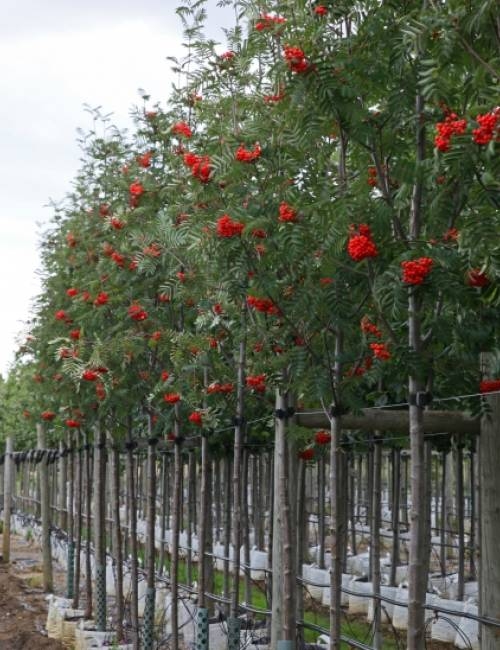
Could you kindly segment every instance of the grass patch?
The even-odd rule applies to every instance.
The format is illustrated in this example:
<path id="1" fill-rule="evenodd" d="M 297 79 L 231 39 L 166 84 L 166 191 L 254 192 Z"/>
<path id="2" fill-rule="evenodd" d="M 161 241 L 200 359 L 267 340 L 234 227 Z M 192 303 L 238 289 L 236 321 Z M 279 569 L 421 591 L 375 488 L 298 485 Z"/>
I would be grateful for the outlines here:
<path id="1" fill-rule="evenodd" d="M 345 613 L 346 620 L 342 624 L 341 629 L 342 635 L 366 643 L 370 645 L 372 638 L 371 624 L 358 618 L 351 618 Z M 327 610 L 314 601 L 304 614 L 305 621 L 329 630 L 329 616 Z M 267 601 L 263 583 L 252 583 L 252 606 L 261 609 L 268 609 Z M 383 630 L 383 650 L 397 650 L 398 646 L 390 629 Z M 180 584 L 188 584 L 187 560 L 179 559 L 178 580 Z M 214 569 L 214 593 L 221 596 L 223 592 L 223 573 Z M 305 628 L 305 641 L 311 643 L 316 642 L 320 632 Z M 244 600 L 244 579 L 240 577 L 239 586 L 240 600 Z M 198 576 L 197 563 L 192 564 L 192 580 L 197 581 Z M 340 649 L 348 650 L 352 647 L 343 642 Z M 166 560 L 165 568 L 168 572 L 170 562 Z"/>

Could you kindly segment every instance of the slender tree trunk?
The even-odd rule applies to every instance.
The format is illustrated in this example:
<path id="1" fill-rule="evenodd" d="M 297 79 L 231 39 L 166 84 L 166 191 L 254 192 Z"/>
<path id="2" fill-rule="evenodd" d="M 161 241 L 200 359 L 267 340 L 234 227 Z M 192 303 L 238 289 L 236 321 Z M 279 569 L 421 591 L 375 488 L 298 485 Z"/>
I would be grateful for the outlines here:
<path id="1" fill-rule="evenodd" d="M 371 571 L 373 592 L 375 596 L 380 596 L 381 579 L 380 560 L 381 547 L 380 542 L 381 514 L 382 444 L 382 440 L 376 432 L 375 439 L 373 462 L 373 467 L 374 483 L 372 507 L 373 517 L 371 530 L 372 548 L 372 564 Z M 373 645 L 375 650 L 381 650 L 382 646 L 381 621 L 381 602 L 379 598 L 375 598 L 374 603 L 373 636 Z"/>
<path id="2" fill-rule="evenodd" d="M 308 522 L 306 505 L 305 500 L 305 483 L 306 465 L 304 461 L 300 460 L 298 465 L 297 490 L 296 528 L 295 543 L 297 549 L 296 558 L 296 573 L 298 577 L 302 578 L 303 573 L 302 568 L 307 547 L 307 532 Z M 301 582 L 297 580 L 296 587 L 296 600 L 297 620 L 304 620 L 304 588 Z M 300 649 L 304 641 L 304 631 L 301 626 L 297 632 L 297 644 Z"/>
<path id="3" fill-rule="evenodd" d="M 441 574 L 444 578 L 446 574 L 447 542 L 447 508 L 446 504 L 447 494 L 446 486 L 447 476 L 447 456 L 448 452 L 446 450 L 441 452 L 441 506 L 440 513 L 441 517 L 440 524 L 440 540 L 441 544 L 440 549 L 440 562 Z"/>
<path id="4" fill-rule="evenodd" d="M 201 441 L 201 458 L 200 503 L 199 511 L 200 517 L 198 528 L 198 623 L 206 628 L 207 611 L 208 600 L 206 596 L 206 591 L 213 591 L 211 570 L 212 564 L 211 552 L 213 548 L 212 541 L 212 510 L 211 505 L 212 471 L 211 473 L 212 463 L 209 456 L 207 434 L 202 430 Z M 204 369 L 204 385 L 208 386 L 208 376 L 207 369 Z M 198 642 L 197 647 L 203 645 Z M 220 503 L 219 505 L 219 517 L 220 515 Z"/>
<path id="5" fill-rule="evenodd" d="M 222 507 L 223 499 L 221 491 L 221 461 L 218 457 L 214 462 L 214 485 L 213 489 L 215 494 L 215 519 L 216 541 L 221 542 L 222 518 Z M 202 497 L 200 494 L 200 502 L 202 501 Z"/>
<path id="6" fill-rule="evenodd" d="M 153 650 L 154 638 L 155 600 L 156 595 L 155 580 L 155 534 L 156 512 L 156 447 L 158 440 L 152 433 L 152 416 L 148 415 L 148 437 L 147 474 L 147 516 L 146 523 L 147 527 L 146 544 L 146 598 L 144 615 L 143 638 L 143 646 L 144 650 Z"/>
<path id="7" fill-rule="evenodd" d="M 374 479 L 374 454 L 372 434 L 370 432 L 369 439 L 369 445 L 367 455 L 367 500 L 366 504 L 367 514 L 367 525 L 371 527 L 373 523 L 373 501 Z M 369 573 L 372 574 L 373 554 L 373 545 L 370 545 L 369 552 Z"/>
<path id="8" fill-rule="evenodd" d="M 44 425 L 38 422 L 36 426 L 37 434 L 37 443 L 38 449 L 45 452 L 41 461 L 38 466 L 38 471 L 40 487 L 41 516 L 42 522 L 42 545 L 43 567 L 43 586 L 45 592 L 53 592 L 53 583 L 52 560 L 50 530 L 51 523 L 50 500 L 49 484 L 48 465 L 48 457 L 45 449 L 46 443 Z"/>
<path id="9" fill-rule="evenodd" d="M 95 592 L 96 602 L 95 613 L 97 631 L 105 631 L 106 627 L 106 467 L 105 434 L 99 422 L 97 422 L 94 434 L 94 477 L 95 481 L 94 498 L 94 535 L 95 557 L 96 587 Z"/>
<path id="10" fill-rule="evenodd" d="M 59 525 L 62 530 L 67 531 L 68 529 L 67 493 L 68 475 L 68 465 L 66 453 L 66 447 L 64 443 L 60 441 L 59 448 L 60 453 L 59 472 L 59 506 L 60 510 Z"/>
<path id="11" fill-rule="evenodd" d="M 480 527 L 481 542 L 480 563 L 480 615 L 498 619 L 500 610 L 500 555 L 498 547 L 500 536 L 500 446 L 499 441 L 500 419 L 500 394 L 491 394 L 484 398 L 489 408 L 489 412 L 483 416 L 481 423 L 481 434 L 479 439 L 480 459 L 479 469 L 481 522 Z M 500 628 L 481 625 L 481 650 L 497 650 L 500 645 Z M 482 353 L 481 360 L 483 376 L 491 378 L 495 361 L 499 362 L 493 355 Z"/>
<path id="12" fill-rule="evenodd" d="M 171 612 L 172 636 L 172 647 L 175 649 L 179 647 L 178 604 L 179 559 L 179 538 L 181 519 L 181 512 L 180 508 L 182 483 L 182 472 L 183 466 L 181 452 L 182 439 L 180 438 L 179 421 L 179 405 L 175 404 L 175 411 L 174 434 L 175 435 L 174 456 L 174 476 L 173 497 L 172 518 L 171 551 L 170 580 L 172 601 Z"/>
<path id="13" fill-rule="evenodd" d="M 127 490 L 128 502 L 127 507 L 129 519 L 130 555 L 130 572 L 131 584 L 130 613 L 132 633 L 132 641 L 134 650 L 138 650 L 139 646 L 139 628 L 138 605 L 138 556 L 137 533 L 137 508 L 136 485 L 136 472 L 134 456 L 134 450 L 137 446 L 132 435 L 132 421 L 129 417 L 127 436 L 126 449 L 126 457 L 127 465 L 126 469 L 127 479 Z"/>
<path id="14" fill-rule="evenodd" d="M 66 463 L 66 472 L 62 471 L 62 475 L 66 474 L 62 480 L 65 486 L 65 494 L 62 500 L 65 516 L 63 530 L 67 530 L 67 540 L 68 544 L 67 551 L 67 597 L 73 600 L 74 594 L 75 556 L 75 546 L 74 501 L 75 479 L 75 459 L 74 446 L 71 432 L 67 437 L 67 442 L 66 453 L 68 456 Z"/>
<path id="15" fill-rule="evenodd" d="M 476 575 L 476 567 L 475 548 L 476 544 L 477 508 L 476 479 L 475 464 L 476 466 L 476 449 L 475 440 L 471 442 L 470 453 L 470 489 L 471 501 L 470 518 L 469 559 L 469 570 L 471 579 L 474 579 Z"/>
<path id="16" fill-rule="evenodd" d="M 241 535 L 241 464 L 244 430 L 244 396 L 246 352 L 246 340 L 244 336 L 239 345 L 239 351 L 237 371 L 237 398 L 234 437 L 233 476 L 232 480 L 233 494 L 233 519 L 232 536 L 234 552 L 233 575 L 230 615 L 233 619 L 237 618 L 239 611 L 239 579 Z M 246 331 L 246 317 L 247 305 L 245 300 L 241 307 L 241 317 L 242 331 Z"/>
<path id="17" fill-rule="evenodd" d="M 193 532 L 193 528 L 195 525 L 195 513 L 196 491 L 196 461 L 194 451 L 190 451 L 188 454 L 188 473 L 187 490 L 188 488 L 187 500 L 188 500 L 186 529 L 187 537 L 187 561 L 186 565 L 187 569 L 187 582 L 191 587 L 193 580 L 193 554 L 192 550 Z"/>
<path id="18" fill-rule="evenodd" d="M 243 557 L 245 566 L 244 573 L 244 596 L 246 604 L 251 604 L 252 600 L 252 590 L 250 566 L 250 517 L 248 503 L 248 486 L 249 454 L 247 449 L 243 449 L 242 462 L 242 479 L 241 483 L 242 493 L 242 529 Z"/>
<path id="19" fill-rule="evenodd" d="M 350 527 L 351 549 L 353 555 L 357 555 L 356 528 L 356 497 L 355 462 L 355 458 L 353 453 L 350 453 L 348 461 L 348 471 L 349 493 L 349 519 Z M 360 476 L 358 480 L 362 480 Z"/>
<path id="20" fill-rule="evenodd" d="M 111 483 L 112 493 L 111 497 L 113 524 L 112 532 L 113 540 L 114 559 L 116 579 L 116 628 L 118 640 L 123 640 L 124 601 L 123 590 L 123 565 L 122 542 L 122 534 L 120 516 L 120 457 L 118 448 L 116 444 L 112 444 L 111 461 Z"/>
<path id="21" fill-rule="evenodd" d="M 267 558 L 269 570 L 273 567 L 273 555 L 275 547 L 275 531 L 278 524 L 275 520 L 274 501 L 275 471 L 276 473 L 274 453 L 268 453 L 268 477 L 267 494 L 269 515 L 268 538 Z M 274 596 L 274 581 L 272 571 L 266 572 L 266 585 L 265 583 L 267 608 L 272 610 L 272 604 Z M 268 638 L 272 636 L 272 618 L 268 616 L 266 625 Z"/>
<path id="22" fill-rule="evenodd" d="M 464 596 L 465 566 L 465 556 L 464 506 L 463 454 L 463 444 L 460 439 L 457 440 L 456 459 L 457 495 L 457 515 L 458 537 L 458 567 L 457 600 L 463 600 Z"/>
<path id="23" fill-rule="evenodd" d="M 231 529 L 232 525 L 231 510 L 231 484 L 230 480 L 231 472 L 231 461 L 229 456 L 226 456 L 224 460 L 224 557 L 229 558 L 230 551 Z M 225 558 L 223 566 L 223 596 L 227 599 L 229 598 L 230 580 L 229 581 L 230 564 L 228 559 Z M 229 606 L 225 605 L 225 609 L 226 615 L 229 615 Z"/>
<path id="24" fill-rule="evenodd" d="M 5 448 L 4 471 L 4 480 L 3 527 L 3 541 L 2 554 L 3 562 L 10 563 L 10 530 L 12 497 L 13 460 L 12 456 L 14 449 L 12 435 L 6 438 Z"/>
<path id="25" fill-rule="evenodd" d="M 393 482 L 392 519 L 392 541 L 391 568 L 389 581 L 391 586 L 396 586 L 396 569 L 400 562 L 400 506 L 401 484 L 401 453 L 399 448 L 393 448 L 392 452 L 393 462 Z"/>
<path id="26" fill-rule="evenodd" d="M 83 450 L 81 438 L 79 431 L 75 435 L 75 448 L 77 463 L 77 475 L 75 489 L 75 507 L 76 511 L 75 524 L 75 556 L 74 579 L 74 586 L 73 607 L 78 610 L 80 597 L 80 580 L 81 576 L 82 526 L 83 496 Z"/>
<path id="27" fill-rule="evenodd" d="M 331 425 L 330 470 L 331 549 L 330 600 L 330 650 L 338 650 L 341 646 L 340 636 L 341 630 L 341 619 L 342 615 L 341 604 L 342 571 L 343 551 L 343 543 L 345 536 L 345 532 L 342 528 L 344 520 L 342 509 L 341 497 L 343 493 L 342 486 L 341 456 L 342 452 L 340 448 L 342 431 L 342 424 L 339 410 L 340 404 L 335 404 L 332 410 Z M 338 329 L 336 338 L 335 349 L 334 376 L 335 386 L 339 386 L 342 376 L 341 358 L 343 351 L 343 340 L 342 333 Z"/>
<path id="28" fill-rule="evenodd" d="M 407 641 L 408 650 L 424 650 L 425 642 L 425 605 L 429 557 L 425 555 L 426 539 L 426 517 L 427 507 L 426 503 L 427 489 L 425 456 L 424 445 L 423 411 L 421 407 L 412 403 L 409 408 L 410 412 L 411 483 L 410 544 L 409 577 L 409 615 Z M 410 344 L 414 351 L 418 353 L 421 347 L 420 324 L 419 313 L 420 307 L 413 292 L 410 297 Z M 415 400 L 418 393 L 424 393 L 424 385 L 416 378 L 411 376 L 409 382 L 409 393 Z"/>
<path id="29" fill-rule="evenodd" d="M 318 478 L 318 532 L 319 540 L 318 565 L 320 569 L 325 569 L 325 537 L 326 539 L 325 530 L 325 459 L 324 455 L 321 455 L 318 460 L 317 464 Z"/>
<path id="30" fill-rule="evenodd" d="M 160 546 L 159 569 L 160 576 L 164 574 L 165 568 L 165 537 L 167 525 L 167 503 L 170 497 L 168 488 L 169 484 L 168 467 L 168 455 L 163 451 L 162 458 L 162 471 L 161 506 L 160 523 L 161 537 Z"/>

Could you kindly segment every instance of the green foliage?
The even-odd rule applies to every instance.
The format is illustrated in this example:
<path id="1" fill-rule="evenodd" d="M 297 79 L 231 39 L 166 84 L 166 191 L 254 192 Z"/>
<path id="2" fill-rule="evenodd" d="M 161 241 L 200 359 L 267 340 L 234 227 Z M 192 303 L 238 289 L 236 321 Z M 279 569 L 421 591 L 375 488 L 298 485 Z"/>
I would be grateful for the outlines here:
<path id="1" fill-rule="evenodd" d="M 109 118 L 93 108 L 94 130 L 80 136 L 82 166 L 66 199 L 54 207 L 54 220 L 41 242 L 44 280 L 23 359 L 0 388 L 7 404 L 2 431 L 14 430 L 29 439 L 21 413 L 27 408 L 36 420 L 47 408 L 57 413 L 49 428 L 54 439 L 64 435 L 66 419 L 78 419 L 86 429 L 99 417 L 117 437 L 129 429 L 143 436 L 149 416 L 157 434 L 169 434 L 175 424 L 174 409 L 162 397 L 168 392 L 180 394 L 180 434 L 199 435 L 199 428 L 187 419 L 192 410 L 200 410 L 215 454 L 228 452 L 238 396 L 243 399 L 246 421 L 260 420 L 256 429 L 248 426 L 247 437 L 267 445 L 274 390 L 286 374 L 288 389 L 308 407 L 339 401 L 354 412 L 366 405 L 405 401 L 408 374 L 416 375 L 439 396 L 477 392 L 479 377 L 477 354 L 498 345 L 500 200 L 498 142 L 478 146 L 473 139 L 477 115 L 494 110 L 498 87 L 496 33 L 491 21 L 493 2 L 435 3 L 362 1 L 327 3 L 328 17 L 319 17 L 301 0 L 275 5 L 287 22 L 260 30 L 255 27 L 263 8 L 254 0 L 221 3 L 234 6 L 239 17 L 224 46 L 206 38 L 203 31 L 209 5 L 203 0 L 192 1 L 177 9 L 184 32 L 184 56 L 172 62 L 180 80 L 163 109 L 158 105 L 135 110 L 136 129 L 128 135 L 109 125 Z M 368 224 L 379 254 L 368 260 L 354 261 L 345 249 L 358 225 Z M 431 256 L 434 268 L 420 285 L 408 286 L 401 281 L 401 262 Z M 447 152 L 434 147 L 435 128 L 452 111 L 465 120 L 465 130 L 452 136 Z M 423 344 L 417 352 L 408 345 L 409 293 L 416 294 Z M 244 225 L 241 235 L 221 237 L 216 224 L 224 214 Z M 302 48 L 307 69 L 296 72 L 283 55 L 285 45 Z M 483 288 L 467 286 L 471 268 L 485 272 L 489 281 Z M 265 375 L 265 390 L 247 387 L 245 376 Z M 269 302 L 272 312 L 247 306 L 248 295 Z M 248 161 L 236 159 L 238 147 L 260 153 Z M 334 359 L 337 331 L 344 333 L 344 352 Z M 375 326 L 377 334 L 363 332 L 359 322 L 365 317 Z M 172 128 L 184 121 L 194 134 L 189 138 Z M 237 372 L 241 345 L 246 350 L 243 376 Z M 294 218 L 282 220 L 279 210 L 285 202 Z M 377 356 L 372 346 L 384 344 L 388 358 Z M 233 387 L 226 393 L 208 390 L 213 384 Z M 82 378 L 85 370 L 97 371 L 95 381 Z M 417 95 L 424 101 L 420 115 L 414 111 Z M 185 154 L 200 156 L 190 164 Z M 135 320 L 134 309 L 146 314 Z M 336 360 L 343 368 L 335 377 Z M 424 136 L 418 149 L 417 132 Z M 415 229 L 416 208 L 421 214 Z"/>

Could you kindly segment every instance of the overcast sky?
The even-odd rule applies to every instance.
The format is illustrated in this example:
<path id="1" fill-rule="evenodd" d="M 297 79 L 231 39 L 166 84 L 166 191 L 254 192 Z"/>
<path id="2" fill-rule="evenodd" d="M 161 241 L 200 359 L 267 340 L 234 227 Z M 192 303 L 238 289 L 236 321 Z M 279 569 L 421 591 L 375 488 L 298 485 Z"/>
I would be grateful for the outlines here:
<path id="1" fill-rule="evenodd" d="M 91 122 L 82 105 L 102 106 L 105 113 L 112 112 L 114 122 L 119 126 L 128 126 L 130 108 L 139 101 L 138 88 L 145 88 L 155 102 L 166 100 L 173 79 L 166 56 L 182 56 L 180 23 L 175 13 L 178 0 L 46 0 L 3 0 L 0 32 L 0 236 L 0 372 L 5 376 L 16 347 L 15 339 L 29 316 L 31 300 L 39 290 L 36 271 L 39 266 L 37 245 L 41 224 L 49 220 L 52 211 L 47 206 L 49 199 L 60 200 L 68 190 L 79 165 L 79 153 L 76 137 L 77 127 L 89 129 Z M 232 11 L 217 8 L 217 0 L 208 0 L 208 34 L 223 41 L 220 25 L 232 25 Z"/>

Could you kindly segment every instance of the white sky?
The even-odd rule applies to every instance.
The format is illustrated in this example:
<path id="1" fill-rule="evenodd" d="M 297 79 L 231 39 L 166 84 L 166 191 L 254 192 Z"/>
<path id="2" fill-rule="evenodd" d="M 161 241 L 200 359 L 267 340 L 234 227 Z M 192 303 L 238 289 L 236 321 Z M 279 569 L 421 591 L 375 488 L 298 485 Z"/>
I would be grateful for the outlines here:
<path id="1" fill-rule="evenodd" d="M 0 25 L 0 364 L 0 373 L 5 375 L 16 348 L 15 340 L 29 316 L 31 299 L 39 290 L 36 270 L 39 266 L 37 244 L 40 224 L 49 220 L 52 212 L 46 206 L 49 198 L 60 200 L 70 188 L 70 183 L 78 168 L 80 154 L 76 140 L 76 127 L 91 128 L 90 116 L 83 109 L 84 102 L 93 107 L 101 106 L 104 113 L 113 112 L 113 121 L 119 126 L 127 126 L 131 105 L 141 103 L 137 90 L 143 87 L 151 96 L 151 101 L 165 101 L 173 80 L 166 56 L 182 56 L 180 22 L 175 13 L 178 0 L 34 0 L 1 0 L 2 18 Z M 208 0 L 210 36 L 224 40 L 219 28 L 222 21 L 227 26 L 232 25 L 232 12 L 217 8 L 217 0 Z"/>

